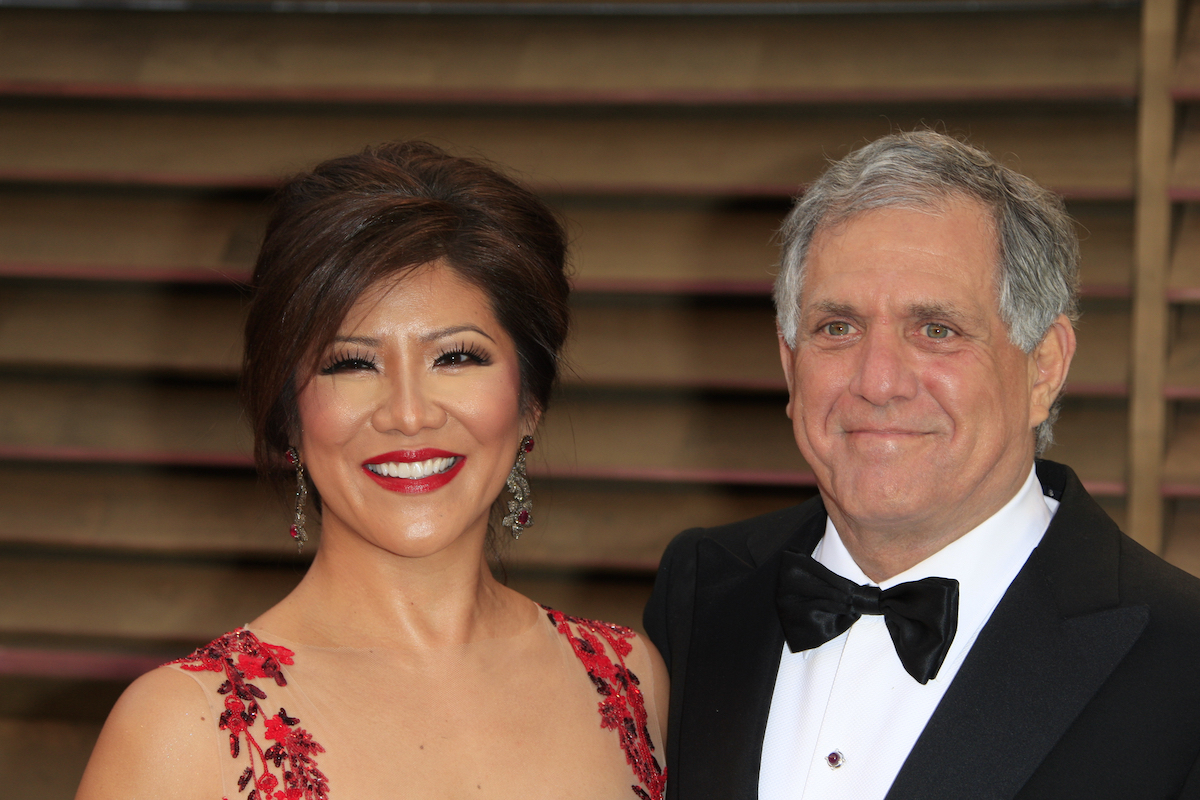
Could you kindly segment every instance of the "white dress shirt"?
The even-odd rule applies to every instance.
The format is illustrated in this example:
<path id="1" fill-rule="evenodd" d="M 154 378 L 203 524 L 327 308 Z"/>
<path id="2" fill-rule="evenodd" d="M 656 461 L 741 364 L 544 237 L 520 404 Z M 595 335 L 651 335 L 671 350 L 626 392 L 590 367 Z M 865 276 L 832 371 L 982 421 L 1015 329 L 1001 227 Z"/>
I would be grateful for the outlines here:
<path id="1" fill-rule="evenodd" d="M 932 576 L 958 579 L 960 587 L 957 633 L 937 676 L 923 686 L 909 675 L 900 662 L 882 616 L 865 614 L 845 633 L 815 649 L 793 653 L 784 644 L 766 728 L 760 773 L 759 796 L 762 800 L 867 800 L 883 798 L 998 602 L 1041 539 L 1059 503 L 1043 496 L 1034 470 L 1010 502 L 976 528 L 912 568 L 879 584 L 882 589 Z M 831 520 L 812 556 L 830 570 L 860 585 L 875 584 L 866 577 L 845 548 Z"/>

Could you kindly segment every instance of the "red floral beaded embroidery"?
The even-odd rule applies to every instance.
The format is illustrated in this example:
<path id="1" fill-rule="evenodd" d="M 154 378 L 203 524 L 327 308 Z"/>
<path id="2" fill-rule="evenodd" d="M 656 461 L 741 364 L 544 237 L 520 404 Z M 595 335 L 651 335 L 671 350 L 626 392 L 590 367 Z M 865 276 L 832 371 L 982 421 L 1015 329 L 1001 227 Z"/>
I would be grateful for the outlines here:
<path id="1" fill-rule="evenodd" d="M 555 610 L 542 606 L 559 633 L 567 638 L 602 698 L 598 705 L 603 728 L 616 730 L 627 760 L 640 784 L 630 786 L 640 800 L 662 800 L 667 776 L 653 753 L 655 749 L 647 725 L 647 712 L 637 676 L 625 665 L 624 658 L 633 649 L 629 641 L 635 634 L 630 629 L 617 625 L 569 616 Z M 616 664 L 607 656 L 601 638 L 618 658 Z"/>
<path id="2" fill-rule="evenodd" d="M 280 666 L 293 664 L 294 653 L 286 648 L 262 642 L 248 630 L 241 629 L 228 633 L 184 658 L 171 662 L 188 671 L 224 672 L 227 680 L 216 690 L 225 697 L 225 710 L 219 715 L 219 730 L 229 730 L 231 757 L 239 758 L 243 739 L 251 751 L 250 764 L 238 780 L 239 793 L 253 786 L 245 800 L 328 800 L 328 782 L 312 756 L 325 751 L 299 724 L 300 719 L 289 716 L 283 707 L 274 716 L 265 719 L 264 738 L 276 742 L 265 750 L 251 731 L 257 719 L 264 715 L 259 702 L 267 697 L 264 690 L 250 680 L 271 678 L 280 687 L 288 685 Z M 270 770 L 283 768 L 282 781 Z"/>

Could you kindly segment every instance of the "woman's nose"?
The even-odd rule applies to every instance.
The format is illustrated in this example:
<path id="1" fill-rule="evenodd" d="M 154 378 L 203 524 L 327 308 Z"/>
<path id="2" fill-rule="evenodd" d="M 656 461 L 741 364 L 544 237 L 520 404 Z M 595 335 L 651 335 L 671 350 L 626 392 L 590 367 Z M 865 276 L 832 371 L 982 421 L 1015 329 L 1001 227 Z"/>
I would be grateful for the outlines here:
<path id="1" fill-rule="evenodd" d="M 413 371 L 402 375 L 397 375 L 384 382 L 381 388 L 381 395 L 372 416 L 373 427 L 380 432 L 396 431 L 408 436 L 415 436 L 423 430 L 440 428 L 446 422 L 446 412 L 438 400 L 429 376 Z"/>

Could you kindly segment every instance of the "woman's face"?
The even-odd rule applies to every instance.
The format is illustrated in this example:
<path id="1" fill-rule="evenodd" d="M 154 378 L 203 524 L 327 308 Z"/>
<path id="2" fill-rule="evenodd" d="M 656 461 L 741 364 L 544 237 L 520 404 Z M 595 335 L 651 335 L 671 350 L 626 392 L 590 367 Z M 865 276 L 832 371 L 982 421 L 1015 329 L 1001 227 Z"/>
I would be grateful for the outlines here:
<path id="1" fill-rule="evenodd" d="M 353 536 L 385 550 L 409 557 L 427 556 L 453 546 L 482 547 L 491 505 L 502 490 L 522 437 L 533 425 L 521 415 L 519 400 L 520 376 L 514 343 L 493 315 L 486 295 L 447 267 L 435 263 L 376 285 L 355 302 L 330 348 L 319 359 L 316 370 L 299 395 L 301 457 L 323 500 L 322 537 Z"/>

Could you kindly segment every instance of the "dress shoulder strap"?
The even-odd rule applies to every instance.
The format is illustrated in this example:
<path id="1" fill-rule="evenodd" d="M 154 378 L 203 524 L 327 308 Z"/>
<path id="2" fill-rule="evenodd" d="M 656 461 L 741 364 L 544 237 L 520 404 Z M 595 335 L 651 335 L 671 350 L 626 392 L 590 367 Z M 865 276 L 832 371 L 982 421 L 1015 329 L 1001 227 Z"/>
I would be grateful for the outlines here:
<path id="1" fill-rule="evenodd" d="M 602 728 L 616 730 L 623 751 L 638 783 L 631 786 L 635 795 L 642 800 L 663 800 L 666 775 L 654 753 L 655 749 L 649 730 L 644 698 L 637 675 L 626 666 L 625 658 L 632 650 L 631 640 L 637 635 L 631 629 L 618 625 L 566 615 L 556 610 L 542 606 L 556 630 L 568 640 L 575 654 L 583 664 L 601 699 L 598 704 Z"/>
<path id="2" fill-rule="evenodd" d="M 319 769 L 315 757 L 325 749 L 282 706 L 271 716 L 265 709 L 269 689 L 288 686 L 283 666 L 293 665 L 293 650 L 261 641 L 250 630 L 238 629 L 218 638 L 190 654 L 167 665 L 192 673 L 216 673 L 210 681 L 201 681 L 202 685 L 219 683 L 214 692 L 225 699 L 212 704 L 221 709 L 217 721 L 218 730 L 228 734 L 230 756 L 235 762 L 247 764 L 237 778 L 238 794 L 246 800 L 328 800 L 328 781 Z"/>

